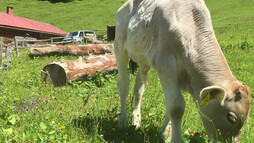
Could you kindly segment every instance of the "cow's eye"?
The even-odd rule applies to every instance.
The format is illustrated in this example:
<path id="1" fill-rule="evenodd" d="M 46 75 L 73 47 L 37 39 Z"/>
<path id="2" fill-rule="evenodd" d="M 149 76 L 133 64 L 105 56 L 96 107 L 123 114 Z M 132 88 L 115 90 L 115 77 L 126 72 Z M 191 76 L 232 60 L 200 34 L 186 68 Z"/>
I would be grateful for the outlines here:
<path id="1" fill-rule="evenodd" d="M 227 115 L 227 120 L 233 125 L 237 123 L 237 119 L 236 115 L 232 112 L 229 112 Z"/>

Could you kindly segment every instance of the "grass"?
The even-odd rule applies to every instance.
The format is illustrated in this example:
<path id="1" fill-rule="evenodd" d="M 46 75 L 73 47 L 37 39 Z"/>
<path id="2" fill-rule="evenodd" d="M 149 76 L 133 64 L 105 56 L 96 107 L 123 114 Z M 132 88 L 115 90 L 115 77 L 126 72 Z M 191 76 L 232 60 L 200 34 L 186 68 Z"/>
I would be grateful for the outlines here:
<path id="1" fill-rule="evenodd" d="M 1 7 L 0 8 L 0 12 L 6 12 L 6 6 L 14 6 L 14 15 L 48 23 L 53 25 L 63 30 L 68 32 L 80 30 L 106 30 L 106 25 L 115 25 L 115 15 L 117 10 L 126 0 L 114 0 L 113 2 L 109 0 L 75 0 L 72 2 L 65 3 L 63 2 L 52 3 L 48 1 L 28 0 L 22 0 L 22 2 L 19 0 L 2 0 L 0 3 Z"/>
<path id="2" fill-rule="evenodd" d="M 132 125 L 123 131 L 117 128 L 117 118 L 119 114 L 120 104 L 116 89 L 116 74 L 99 77 L 93 81 L 79 82 L 73 82 L 65 86 L 59 87 L 44 83 L 41 79 L 40 72 L 47 63 L 53 61 L 59 61 L 62 59 L 76 59 L 79 57 L 71 56 L 57 56 L 29 58 L 29 50 L 21 50 L 21 57 L 13 57 L 8 78 L 5 73 L 5 69 L 1 69 L 0 84 L 0 142 L 99 142 L 152 142 L 150 143 L 162 142 L 159 136 L 159 132 L 163 122 L 163 118 L 165 113 L 163 92 L 156 74 L 153 70 L 150 73 L 149 85 L 146 89 L 142 103 L 142 128 L 136 131 Z M 253 9 L 254 1 L 248 0 L 220 1 L 222 0 L 206 0 L 207 5 L 210 10 L 216 35 L 219 42 L 232 71 L 236 78 L 250 86 L 252 99 L 253 98 L 254 78 L 253 74 L 254 68 L 254 38 Z M 21 1 L 15 0 L 0 1 L 1 6 L 0 11 L 5 11 L 5 6 L 10 5 L 14 6 L 14 15 L 30 18 L 52 24 L 64 30 L 69 31 L 84 29 L 104 29 L 106 25 L 114 25 L 115 19 L 115 13 L 117 9 L 123 2 L 118 0 L 112 2 L 108 0 L 91 0 L 75 1 L 67 3 L 51 3 L 47 1 L 25 0 Z M 182 125 L 182 131 L 185 142 L 208 142 L 202 123 L 191 97 L 188 93 L 183 93 L 187 103 Z M 248 123 L 244 127 L 242 133 L 242 143 L 251 143 L 254 137 L 254 114 L 252 105 Z M 133 96 L 131 88 L 127 106 L 128 111 L 130 114 L 133 107 Z M 133 87 L 135 76 L 130 73 L 130 87 Z M 85 11 L 88 9 L 93 13 Z"/>

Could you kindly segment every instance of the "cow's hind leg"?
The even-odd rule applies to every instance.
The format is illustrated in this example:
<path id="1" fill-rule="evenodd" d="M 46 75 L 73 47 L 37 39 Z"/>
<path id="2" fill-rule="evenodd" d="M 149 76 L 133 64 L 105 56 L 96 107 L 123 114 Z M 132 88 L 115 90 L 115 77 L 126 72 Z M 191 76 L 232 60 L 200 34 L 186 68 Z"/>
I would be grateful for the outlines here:
<path id="1" fill-rule="evenodd" d="M 158 58 L 156 64 L 156 69 L 160 79 L 163 89 L 165 97 L 165 101 L 166 115 L 164 123 L 162 129 L 162 135 L 166 135 L 169 130 L 167 129 L 169 125 L 167 124 L 171 121 L 172 132 L 171 135 L 171 142 L 175 143 L 175 142 L 179 143 L 183 143 L 184 142 L 181 134 L 181 122 L 185 107 L 185 102 L 183 97 L 179 89 L 178 84 L 177 76 L 177 71 L 175 59 L 169 56 L 165 56 L 161 55 L 162 59 Z M 166 138 L 168 137 L 163 137 Z"/>
<path id="2" fill-rule="evenodd" d="M 144 67 L 140 66 L 140 69 L 138 73 L 137 74 L 134 87 L 134 91 L 135 99 L 134 108 L 132 114 L 132 124 L 136 126 L 136 128 L 139 128 L 141 125 L 141 116 L 140 109 L 142 97 L 143 93 L 144 93 L 145 87 L 147 83 L 148 77 L 148 73 L 150 68 L 148 67 Z"/>
<path id="3" fill-rule="evenodd" d="M 117 85 L 118 93 L 120 97 L 121 107 L 118 123 L 119 128 L 124 128 L 128 126 L 128 114 L 126 110 L 126 99 L 128 95 L 129 91 L 129 79 L 128 70 L 127 72 L 129 58 L 128 57 L 127 51 L 122 51 L 124 52 L 116 52 L 116 57 L 118 70 Z"/>

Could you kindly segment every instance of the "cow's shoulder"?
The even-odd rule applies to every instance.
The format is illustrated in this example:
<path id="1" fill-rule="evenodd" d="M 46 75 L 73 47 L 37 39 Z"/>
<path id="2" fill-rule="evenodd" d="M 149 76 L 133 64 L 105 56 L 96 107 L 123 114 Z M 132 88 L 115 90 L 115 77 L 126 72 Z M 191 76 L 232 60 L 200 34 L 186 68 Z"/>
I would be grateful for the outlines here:
<path id="1" fill-rule="evenodd" d="M 134 4 L 134 0 L 129 0 L 126 2 L 118 9 L 117 14 L 117 19 L 121 18 L 125 18 L 123 17 L 120 16 L 125 16 L 129 15 L 133 12 L 133 8 L 135 3 Z"/>

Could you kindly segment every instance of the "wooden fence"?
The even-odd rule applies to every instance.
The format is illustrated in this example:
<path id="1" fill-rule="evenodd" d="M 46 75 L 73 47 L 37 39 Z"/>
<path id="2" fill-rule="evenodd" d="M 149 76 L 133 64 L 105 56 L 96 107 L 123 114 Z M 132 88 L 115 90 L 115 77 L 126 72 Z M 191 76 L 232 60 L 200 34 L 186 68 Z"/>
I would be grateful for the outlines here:
<path id="1" fill-rule="evenodd" d="M 38 40 L 35 38 L 27 37 L 15 36 L 14 40 L 15 44 L 16 55 L 19 56 L 19 54 L 18 49 L 21 48 L 31 48 L 31 46 L 37 43 L 50 44 L 65 44 L 74 42 L 72 40 L 68 41 L 64 41 L 62 40 L 66 37 L 53 37 L 49 39 Z"/>
<path id="2" fill-rule="evenodd" d="M 12 47 L 9 45 L 5 45 L 3 41 L 3 38 L 0 37 L 0 75 L 1 73 L 2 70 L 1 70 L 3 66 L 2 65 L 3 61 L 3 57 L 4 49 L 5 47 L 5 54 L 6 60 L 5 58 L 6 64 L 4 66 L 6 67 L 7 75 L 8 78 L 8 73 L 11 60 L 11 55 Z"/>
<path id="3" fill-rule="evenodd" d="M 3 49 L 3 45 L 2 41 L 3 41 L 1 37 L 0 38 L 0 73 L 1 75 L 2 62 L 2 58 L 3 56 L 2 57 Z"/>

